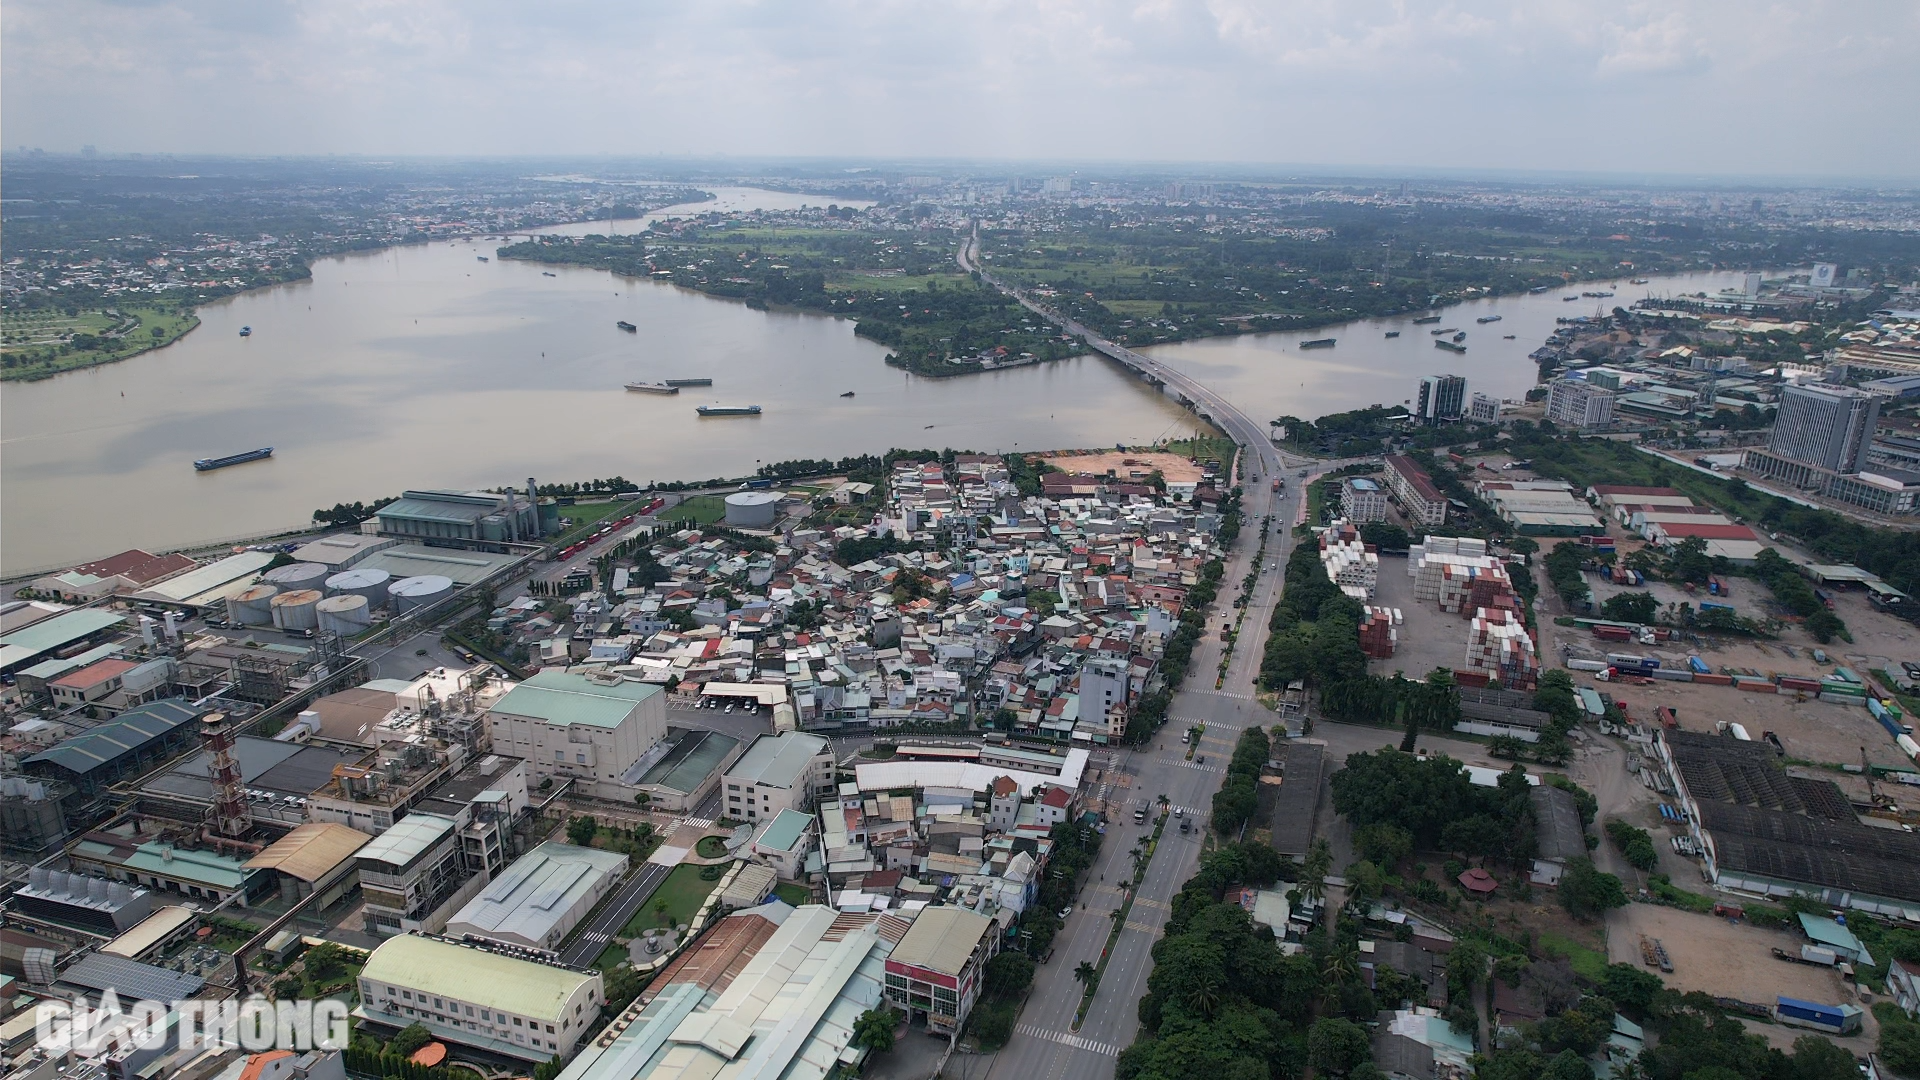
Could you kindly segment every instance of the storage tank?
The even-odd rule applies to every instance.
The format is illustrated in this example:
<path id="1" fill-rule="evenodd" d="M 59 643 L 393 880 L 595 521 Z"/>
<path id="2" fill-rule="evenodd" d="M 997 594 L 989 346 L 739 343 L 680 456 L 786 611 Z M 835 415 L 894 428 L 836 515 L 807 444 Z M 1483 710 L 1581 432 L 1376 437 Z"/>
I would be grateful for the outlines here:
<path id="1" fill-rule="evenodd" d="M 367 598 L 350 592 L 322 599 L 315 607 L 319 629 L 335 632 L 344 637 L 354 636 L 366 630 L 371 623 Z"/>
<path id="2" fill-rule="evenodd" d="M 727 525 L 744 528 L 768 528 L 773 524 L 781 494 L 776 492 L 756 490 L 738 492 L 728 495 L 725 500 L 725 520 Z"/>
<path id="3" fill-rule="evenodd" d="M 315 629 L 318 625 L 316 607 L 323 598 L 323 594 L 317 590 L 306 589 L 281 593 L 271 600 L 273 625 L 283 630 L 302 629 Z"/>
<path id="4" fill-rule="evenodd" d="M 317 563 L 295 562 L 266 571 L 262 576 L 262 580 L 284 591 L 320 589 L 331 571 L 327 566 Z"/>
<path id="5" fill-rule="evenodd" d="M 273 584 L 256 584 L 235 596 L 227 598 L 225 602 L 228 621 L 242 625 L 266 625 L 272 623 L 271 601 L 279 591 Z"/>
<path id="6" fill-rule="evenodd" d="M 391 575 L 387 571 L 370 567 L 362 567 L 337 573 L 325 580 L 325 591 L 329 596 L 356 595 L 366 599 L 369 610 L 385 606 L 387 598 L 387 588 L 391 581 Z"/>
<path id="7" fill-rule="evenodd" d="M 454 588 L 451 578 L 440 575 L 423 575 L 407 578 L 394 582 L 387 588 L 395 613 L 404 613 L 435 602 L 450 594 Z"/>

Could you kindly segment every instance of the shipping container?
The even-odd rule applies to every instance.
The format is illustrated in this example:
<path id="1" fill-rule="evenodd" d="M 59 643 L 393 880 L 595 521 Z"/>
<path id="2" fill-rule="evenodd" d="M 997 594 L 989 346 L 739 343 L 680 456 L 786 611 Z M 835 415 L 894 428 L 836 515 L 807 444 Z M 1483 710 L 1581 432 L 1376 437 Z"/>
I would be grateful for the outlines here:
<path id="1" fill-rule="evenodd" d="M 1774 684 L 1763 679 L 1755 678 L 1742 678 L 1734 680 L 1735 687 L 1741 690 L 1759 693 L 1777 693 L 1777 688 Z"/>
<path id="2" fill-rule="evenodd" d="M 1579 671 L 1607 671 L 1608 665 L 1601 661 L 1581 659 L 1569 659 L 1564 663 L 1568 669 Z"/>
<path id="3" fill-rule="evenodd" d="M 1896 742 L 1903 753 L 1911 760 L 1920 760 L 1920 743 L 1907 734 L 1902 734 L 1896 737 Z"/>
<path id="4" fill-rule="evenodd" d="M 1822 687 L 1818 680 L 1801 677 L 1783 676 L 1778 679 L 1778 685 L 1783 689 L 1811 692 L 1818 692 Z"/>
<path id="5" fill-rule="evenodd" d="M 1662 727 L 1671 729 L 1678 727 L 1676 714 L 1671 708 L 1664 706 L 1656 707 L 1655 715 Z"/>
<path id="6" fill-rule="evenodd" d="M 1646 674 L 1653 678 L 1666 681 L 1685 682 L 1693 681 L 1694 673 L 1685 669 L 1673 668 L 1675 669 L 1644 669 Z"/>
<path id="7" fill-rule="evenodd" d="M 1729 675 L 1707 672 L 1709 673 L 1696 673 L 1694 680 L 1695 684 L 1717 685 L 1725 686 L 1733 684 L 1733 678 Z"/>
<path id="8" fill-rule="evenodd" d="M 1806 944 L 1801 947 L 1800 953 L 1801 959 L 1807 962 L 1829 966 L 1835 965 L 1840 957 L 1831 949 L 1810 944 Z"/>
<path id="9" fill-rule="evenodd" d="M 1709 665 L 1698 656 L 1689 656 L 1688 661 L 1688 665 L 1691 670 L 1697 674 L 1703 674 L 1710 673 L 1711 669 Z"/>
<path id="10" fill-rule="evenodd" d="M 1824 692 L 1818 695 L 1818 700 L 1828 703 L 1851 706 L 1860 706 L 1863 700 L 1857 697 L 1829 692 Z"/>

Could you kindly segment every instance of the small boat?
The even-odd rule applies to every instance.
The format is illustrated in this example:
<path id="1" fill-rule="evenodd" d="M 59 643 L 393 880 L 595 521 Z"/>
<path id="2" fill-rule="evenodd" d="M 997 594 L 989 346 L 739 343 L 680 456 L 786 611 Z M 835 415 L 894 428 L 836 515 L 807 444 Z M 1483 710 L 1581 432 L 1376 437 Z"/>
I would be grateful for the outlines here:
<path id="1" fill-rule="evenodd" d="M 222 457 L 194 460 L 193 467 L 198 471 L 211 471 L 235 465 L 271 457 L 273 451 L 273 447 L 265 447 L 241 453 Z"/>
<path id="2" fill-rule="evenodd" d="M 1303 349 L 1310 349 L 1331 348 L 1335 346 L 1337 338 L 1325 338 L 1304 340 L 1299 343 L 1299 347 Z"/>
<path id="3" fill-rule="evenodd" d="M 558 276 L 552 272 L 542 271 L 542 276 L 553 277 Z"/>
<path id="4" fill-rule="evenodd" d="M 1503 340 L 1514 340 L 1517 336 L 1512 334 L 1508 334 L 1503 336 Z"/>
<path id="5" fill-rule="evenodd" d="M 1563 296 L 1563 301 L 1567 301 L 1570 302 L 1579 300 L 1581 298 L 1576 295 Z"/>
<path id="6" fill-rule="evenodd" d="M 1430 316 L 1419 317 L 1412 320 L 1413 324 L 1420 325 L 1436 323 L 1441 321 L 1442 316 L 1438 315 L 1432 315 Z"/>
<path id="7" fill-rule="evenodd" d="M 1434 344 L 1436 348 L 1463 354 L 1467 351 L 1467 348 L 1463 345 L 1453 341 L 1443 340 L 1436 340 Z"/>
<path id="8" fill-rule="evenodd" d="M 1436 330 L 1430 331 L 1431 335 L 1437 337 L 1449 334 L 1456 332 L 1458 328 L 1449 327 Z"/>
<path id="9" fill-rule="evenodd" d="M 712 386 L 713 382 L 712 378 L 683 378 L 681 379 L 670 379 L 664 380 L 666 385 L 676 387 Z"/>
<path id="10" fill-rule="evenodd" d="M 1457 343 L 1463 341 L 1467 336 L 1465 331 L 1461 331 L 1456 333 L 1452 336 L 1452 340 Z"/>
<path id="11" fill-rule="evenodd" d="M 697 414 L 703 417 L 756 416 L 762 414 L 762 407 L 758 405 L 748 405 L 746 406 L 700 406 L 696 408 Z"/>
<path id="12" fill-rule="evenodd" d="M 1630 280 L 1630 284 L 1641 285 L 1649 283 L 1650 279 L 1644 278 L 1634 278 Z"/>
<path id="13" fill-rule="evenodd" d="M 249 337 L 252 332 L 251 326 L 243 326 L 239 331 L 239 336 L 244 337 Z"/>
<path id="14" fill-rule="evenodd" d="M 1389 339 L 1400 337 L 1400 331 L 1387 331 L 1384 336 Z"/>
<path id="15" fill-rule="evenodd" d="M 620 320 L 615 322 L 618 329 L 631 333 L 637 333 L 637 327 L 633 324 L 624 320 Z"/>
<path id="16" fill-rule="evenodd" d="M 681 388 L 658 382 L 629 382 L 625 384 L 625 389 L 629 391 L 668 395 L 678 394 Z"/>
<path id="17" fill-rule="evenodd" d="M 1504 316 L 1497 314 L 1483 316 L 1476 319 L 1476 323 L 1485 324 L 1501 321 Z"/>
<path id="18" fill-rule="evenodd" d="M 477 261 L 484 263 L 489 262 L 488 257 L 484 256 L 476 256 Z"/>
<path id="19" fill-rule="evenodd" d="M 1533 287 L 1528 291 L 1532 294 L 1541 294 L 1548 291 L 1548 286 L 1537 286 L 1539 287 Z"/>
<path id="20" fill-rule="evenodd" d="M 855 391 L 847 391 L 838 396 L 844 398 L 852 398 L 856 396 Z"/>

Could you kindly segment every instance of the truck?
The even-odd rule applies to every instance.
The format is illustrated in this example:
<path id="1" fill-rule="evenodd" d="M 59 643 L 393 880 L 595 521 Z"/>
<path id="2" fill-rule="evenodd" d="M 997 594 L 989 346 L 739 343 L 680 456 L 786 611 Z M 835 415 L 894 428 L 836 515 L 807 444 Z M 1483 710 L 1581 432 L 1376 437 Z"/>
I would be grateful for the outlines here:
<path id="1" fill-rule="evenodd" d="M 776 482 L 771 478 L 761 478 L 743 482 L 740 486 L 739 490 L 753 490 L 772 488 Z"/>
<path id="2" fill-rule="evenodd" d="M 1145 823 L 1147 812 L 1146 807 L 1136 807 L 1133 814 L 1134 821 L 1137 826 Z"/>

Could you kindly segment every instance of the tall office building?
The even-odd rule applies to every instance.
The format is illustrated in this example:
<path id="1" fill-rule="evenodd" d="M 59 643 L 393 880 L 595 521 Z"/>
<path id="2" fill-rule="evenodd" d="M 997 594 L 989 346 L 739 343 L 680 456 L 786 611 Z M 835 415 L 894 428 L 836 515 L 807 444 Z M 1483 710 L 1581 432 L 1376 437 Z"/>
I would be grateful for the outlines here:
<path id="1" fill-rule="evenodd" d="M 1544 418 L 1559 426 L 1582 429 L 1606 427 L 1612 423 L 1615 399 L 1613 393 L 1584 379 L 1561 377 L 1550 384 Z"/>
<path id="2" fill-rule="evenodd" d="M 1865 391 L 1838 385 L 1810 384 L 1785 388 L 1768 446 L 1769 453 L 1786 460 L 1839 473 L 1857 473 L 1865 466 L 1878 414 L 1879 398 Z"/>
<path id="3" fill-rule="evenodd" d="M 1415 414 L 1425 425 L 1458 420 L 1464 415 L 1466 396 L 1466 379 L 1462 376 L 1446 374 L 1422 377 L 1415 401 Z"/>

